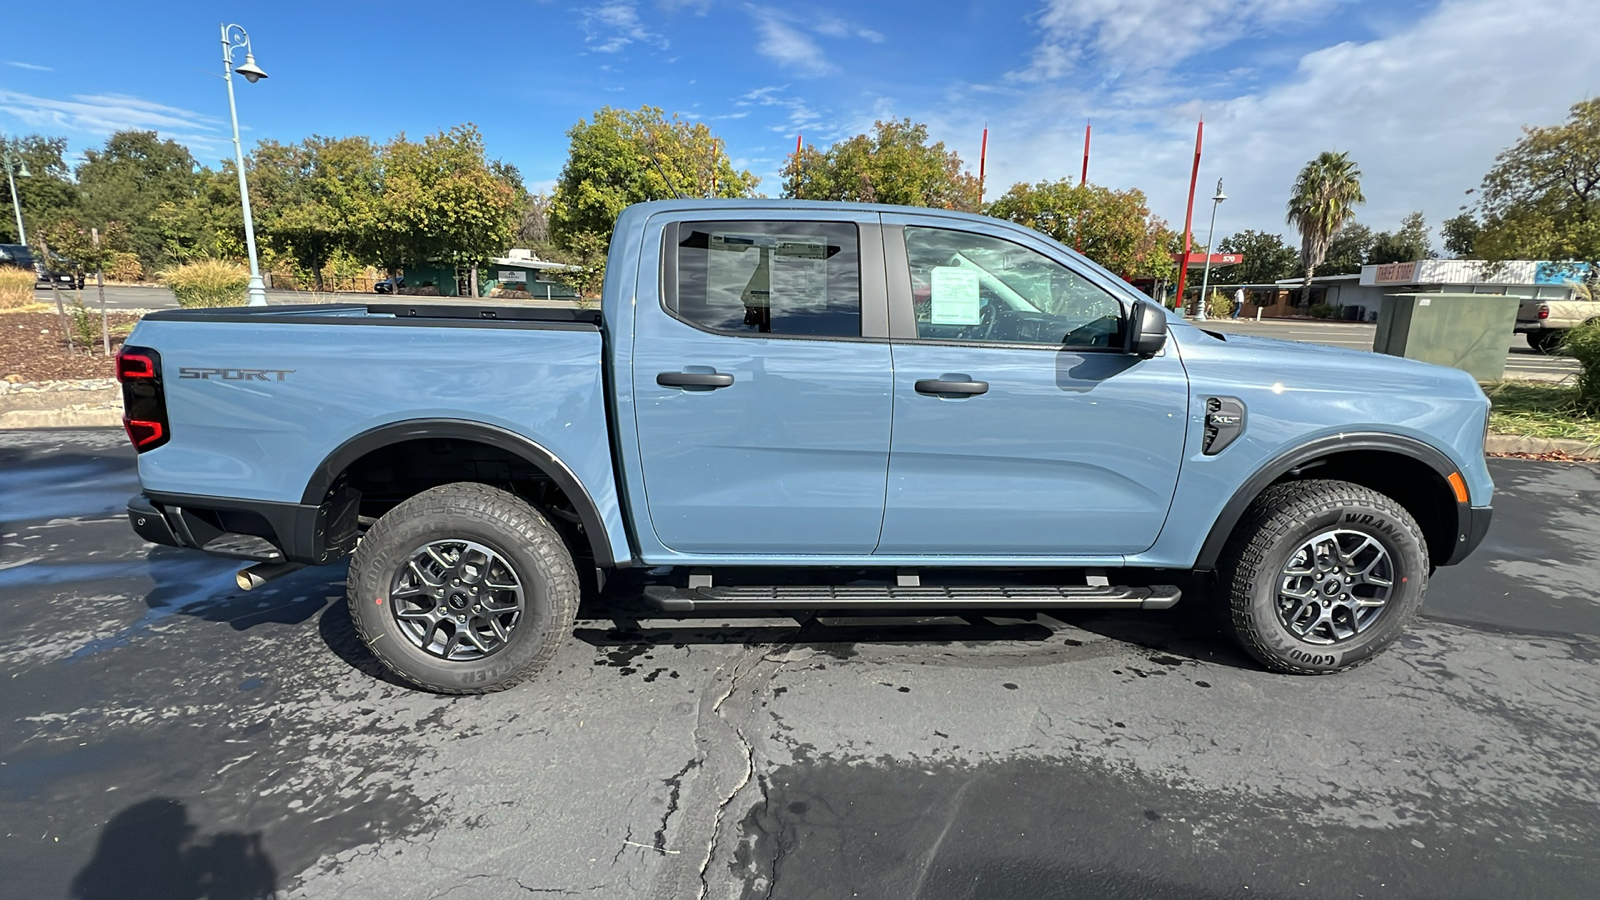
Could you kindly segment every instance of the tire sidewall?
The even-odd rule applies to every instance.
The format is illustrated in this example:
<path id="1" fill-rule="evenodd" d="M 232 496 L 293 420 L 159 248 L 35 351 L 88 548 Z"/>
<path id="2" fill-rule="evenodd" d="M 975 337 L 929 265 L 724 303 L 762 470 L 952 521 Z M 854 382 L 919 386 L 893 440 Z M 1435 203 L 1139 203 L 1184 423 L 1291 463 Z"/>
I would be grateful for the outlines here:
<path id="1" fill-rule="evenodd" d="M 361 633 L 367 637 L 369 647 L 397 673 L 424 688 L 448 691 L 480 691 L 518 675 L 545 651 L 547 642 L 561 639 L 550 626 L 552 611 L 549 593 L 555 574 L 547 569 L 546 563 L 521 543 L 514 530 L 478 516 L 457 512 L 398 521 L 375 541 L 363 540 L 352 566 L 351 607 Z M 471 540 L 493 549 L 514 571 L 523 588 L 524 609 L 505 646 L 489 656 L 473 661 L 448 661 L 429 654 L 411 642 L 396 620 L 389 594 L 396 572 L 424 545 L 439 540 Z"/>
<path id="2" fill-rule="evenodd" d="M 1399 519 L 1379 508 L 1363 504 L 1350 504 L 1325 510 L 1287 526 L 1270 551 L 1265 554 L 1248 601 L 1256 625 L 1256 637 L 1278 665 L 1315 673 L 1332 672 L 1355 665 L 1382 651 L 1406 628 L 1422 604 L 1428 569 L 1427 550 L 1413 522 Z M 1353 639 L 1330 645 L 1315 644 L 1298 639 L 1280 620 L 1276 603 L 1282 569 L 1305 541 L 1320 533 L 1336 529 L 1360 532 L 1376 540 L 1389 555 L 1397 580 L 1379 620 Z"/>

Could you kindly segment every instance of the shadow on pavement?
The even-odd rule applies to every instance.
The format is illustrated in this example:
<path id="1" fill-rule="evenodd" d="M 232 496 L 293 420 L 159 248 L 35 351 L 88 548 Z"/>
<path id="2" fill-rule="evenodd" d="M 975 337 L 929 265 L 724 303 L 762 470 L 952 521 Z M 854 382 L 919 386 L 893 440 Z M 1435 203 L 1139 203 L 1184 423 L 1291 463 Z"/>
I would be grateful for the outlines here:
<path id="1" fill-rule="evenodd" d="M 277 871 L 264 851 L 260 832 L 225 832 L 197 839 L 198 828 L 191 822 L 184 803 L 170 798 L 153 798 L 128 807 L 113 817 L 103 829 L 93 857 L 74 877 L 69 896 L 76 900 L 248 900 L 272 897 L 277 887 Z"/>

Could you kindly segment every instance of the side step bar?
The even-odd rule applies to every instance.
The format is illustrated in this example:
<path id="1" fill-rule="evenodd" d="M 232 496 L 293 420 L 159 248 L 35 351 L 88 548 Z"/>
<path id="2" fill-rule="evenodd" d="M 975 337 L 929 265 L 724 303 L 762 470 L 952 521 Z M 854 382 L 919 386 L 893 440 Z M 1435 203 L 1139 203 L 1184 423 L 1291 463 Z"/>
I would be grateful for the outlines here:
<path id="1" fill-rule="evenodd" d="M 1108 585 L 1040 586 L 772 586 L 680 588 L 650 584 L 642 591 L 647 602 L 666 612 L 733 612 L 779 610 L 871 610 L 893 609 L 916 610 L 964 609 L 986 606 L 1008 609 L 1117 608 L 1166 609 L 1177 603 L 1182 594 L 1177 586 L 1132 587 Z"/>

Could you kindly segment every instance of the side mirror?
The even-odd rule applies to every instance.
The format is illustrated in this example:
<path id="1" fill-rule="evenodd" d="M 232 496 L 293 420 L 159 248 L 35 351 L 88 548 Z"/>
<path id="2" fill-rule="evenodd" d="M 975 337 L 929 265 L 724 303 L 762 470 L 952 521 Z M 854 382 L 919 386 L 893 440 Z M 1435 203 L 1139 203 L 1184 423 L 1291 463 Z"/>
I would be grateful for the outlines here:
<path id="1" fill-rule="evenodd" d="M 1125 352 L 1147 360 L 1161 352 L 1168 338 L 1166 311 L 1149 300 L 1140 300 L 1135 302 L 1129 314 Z"/>

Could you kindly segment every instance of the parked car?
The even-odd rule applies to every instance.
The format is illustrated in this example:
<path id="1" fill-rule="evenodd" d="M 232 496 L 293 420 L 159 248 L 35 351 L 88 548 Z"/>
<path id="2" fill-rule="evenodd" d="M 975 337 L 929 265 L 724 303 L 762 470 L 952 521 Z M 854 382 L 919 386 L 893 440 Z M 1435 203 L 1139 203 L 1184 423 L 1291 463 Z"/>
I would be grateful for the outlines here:
<path id="1" fill-rule="evenodd" d="M 0 244 L 0 266 L 9 266 L 39 272 L 40 268 L 35 259 L 30 248 L 22 244 Z"/>
<path id="2" fill-rule="evenodd" d="M 545 667 L 574 622 L 581 587 L 621 570 L 641 571 L 641 615 L 981 610 L 1105 607 L 1166 608 L 1181 600 L 1173 570 L 1214 572 L 1215 595 L 1188 601 L 1221 603 L 1243 648 L 1271 670 L 1314 675 L 1352 668 L 1389 646 L 1418 612 L 1432 568 L 1462 561 L 1490 525 L 1492 483 L 1482 454 L 1489 402 L 1470 375 L 1402 358 L 1206 331 L 1167 313 L 1111 273 L 1041 234 L 1005 221 L 939 210 L 787 201 L 675 201 L 634 205 L 615 224 L 600 309 L 540 309 L 521 304 L 416 302 L 160 311 L 143 317 L 117 361 L 143 491 L 128 507 L 133 528 L 147 540 L 252 561 L 238 579 L 246 588 L 302 564 L 327 564 L 350 554 L 348 606 L 366 645 L 397 675 L 427 690 L 463 694 L 506 688 Z"/>
<path id="3" fill-rule="evenodd" d="M 373 289 L 375 293 L 384 294 L 392 294 L 396 293 L 398 289 L 405 287 L 405 280 L 403 275 L 401 276 L 395 276 L 375 282 Z"/>
<path id="4" fill-rule="evenodd" d="M 1600 302 L 1575 298 L 1566 300 L 1545 300 L 1525 299 L 1520 302 L 1514 332 L 1526 335 L 1530 347 L 1549 354 L 1558 348 L 1567 331 L 1578 326 L 1600 319 Z"/>

